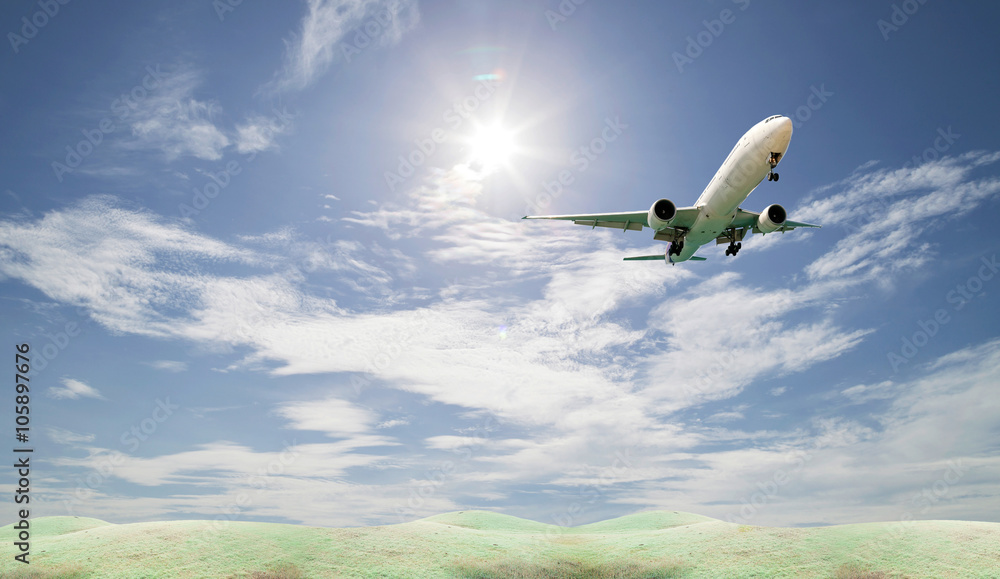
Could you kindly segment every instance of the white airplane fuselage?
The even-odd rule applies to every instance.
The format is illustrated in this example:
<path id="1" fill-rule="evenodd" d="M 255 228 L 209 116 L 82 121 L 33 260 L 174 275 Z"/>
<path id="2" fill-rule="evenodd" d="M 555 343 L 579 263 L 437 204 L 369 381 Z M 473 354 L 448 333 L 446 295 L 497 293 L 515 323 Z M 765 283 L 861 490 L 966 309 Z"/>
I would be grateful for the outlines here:
<path id="1" fill-rule="evenodd" d="M 787 117 L 776 115 L 758 123 L 745 133 L 694 204 L 699 210 L 699 215 L 684 237 L 683 246 L 679 254 L 667 255 L 671 263 L 686 261 L 703 245 L 711 243 L 730 226 L 740 206 L 765 177 L 771 172 L 787 151 L 792 133 L 792 121 Z"/>

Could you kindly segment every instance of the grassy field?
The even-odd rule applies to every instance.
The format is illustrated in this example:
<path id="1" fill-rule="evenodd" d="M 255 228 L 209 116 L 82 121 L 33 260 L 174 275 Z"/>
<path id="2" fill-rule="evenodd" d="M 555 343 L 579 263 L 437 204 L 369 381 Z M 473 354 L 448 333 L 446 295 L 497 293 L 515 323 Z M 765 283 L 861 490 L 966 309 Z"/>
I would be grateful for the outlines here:
<path id="1" fill-rule="evenodd" d="M 16 562 L 12 525 L 0 528 L 0 576 L 7 578 L 95 578 L 214 577 L 260 579 L 289 579 L 319 577 L 423 578 L 440 577 L 477 578 L 581 578 L 814 577 L 850 579 L 904 577 L 1000 578 L 1000 523 L 949 521 L 921 521 L 906 525 L 878 523 L 811 528 L 772 528 L 732 524 L 688 513 L 652 511 L 579 527 L 564 528 L 485 511 L 459 511 L 399 525 L 337 529 L 248 522 L 176 521 L 117 525 L 84 517 L 48 517 L 31 521 L 31 565 Z"/>

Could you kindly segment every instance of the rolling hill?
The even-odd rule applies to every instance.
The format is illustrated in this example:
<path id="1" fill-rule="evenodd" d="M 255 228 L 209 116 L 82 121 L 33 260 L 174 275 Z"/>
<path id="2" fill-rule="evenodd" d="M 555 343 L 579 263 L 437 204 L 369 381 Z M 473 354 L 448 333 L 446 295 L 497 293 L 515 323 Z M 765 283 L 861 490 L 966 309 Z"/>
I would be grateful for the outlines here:
<path id="1" fill-rule="evenodd" d="M 779 528 L 738 525 L 683 512 L 651 511 L 568 529 L 487 511 L 460 511 L 396 525 L 354 528 L 323 528 L 271 523 L 203 521 L 176 521 L 118 524 L 82 517 L 46 517 L 31 521 L 31 565 L 15 562 L 12 524 L 0 529 L 0 576 L 13 578 L 212 577 L 275 579 L 318 577 L 478 578 L 673 577 L 839 577 L 846 578 L 933 577 L 1000 577 L 1000 522 L 924 521 L 909 523 L 876 523 L 806 528 Z"/>

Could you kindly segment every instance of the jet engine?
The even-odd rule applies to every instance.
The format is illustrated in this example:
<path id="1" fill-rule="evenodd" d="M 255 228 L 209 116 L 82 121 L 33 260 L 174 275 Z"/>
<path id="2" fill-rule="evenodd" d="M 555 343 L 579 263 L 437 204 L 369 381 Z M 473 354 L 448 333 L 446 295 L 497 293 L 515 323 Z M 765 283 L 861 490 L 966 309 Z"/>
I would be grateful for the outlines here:
<path id="1" fill-rule="evenodd" d="M 658 199 L 651 207 L 648 213 L 647 220 L 648 225 L 653 229 L 657 231 L 661 231 L 669 226 L 676 216 L 677 212 L 675 204 L 667 199 Z"/>
<path id="2" fill-rule="evenodd" d="M 780 204 L 772 204 L 765 209 L 758 217 L 756 225 L 757 229 L 762 233 L 770 233 L 776 231 L 785 223 L 787 215 L 785 210 Z"/>

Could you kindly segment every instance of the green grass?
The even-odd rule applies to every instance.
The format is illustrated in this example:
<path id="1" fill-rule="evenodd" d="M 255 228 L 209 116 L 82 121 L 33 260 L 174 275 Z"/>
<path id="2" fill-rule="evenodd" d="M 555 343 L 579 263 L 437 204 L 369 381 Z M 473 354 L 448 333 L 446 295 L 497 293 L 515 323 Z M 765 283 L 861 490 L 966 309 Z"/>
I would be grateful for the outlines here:
<path id="1" fill-rule="evenodd" d="M 636 578 L 651 579 L 664 579 L 687 576 L 684 565 L 673 560 L 653 561 L 613 561 L 594 564 L 582 564 L 568 560 L 560 560 L 543 563 L 529 562 L 518 559 L 506 559 L 495 561 L 463 561 L 453 567 L 454 577 L 473 579 L 628 579 Z"/>
<path id="2" fill-rule="evenodd" d="M 898 524 L 879 523 L 813 528 L 776 528 L 732 524 L 689 513 L 654 511 L 572 528 L 563 528 L 486 511 L 462 511 L 391 526 L 336 529 L 265 523 L 193 521 L 151 522 L 119 525 L 78 517 L 51 517 L 31 520 L 31 566 L 15 562 L 12 525 L 0 528 L 0 577 L 21 579 L 173 578 L 216 577 L 235 579 L 301 579 L 320 577 L 421 579 L 442 577 L 553 579 L 586 578 L 739 578 L 802 577 L 853 579 L 1000 577 L 1000 523 L 925 521 L 908 524 L 900 533 Z"/>

